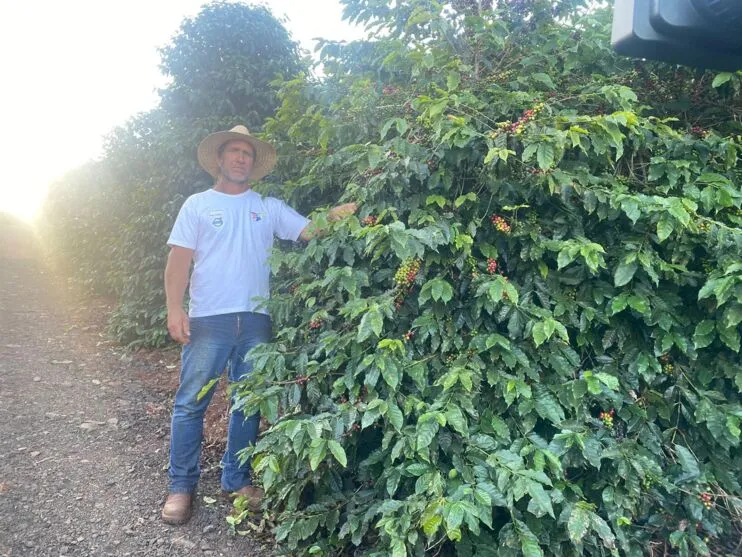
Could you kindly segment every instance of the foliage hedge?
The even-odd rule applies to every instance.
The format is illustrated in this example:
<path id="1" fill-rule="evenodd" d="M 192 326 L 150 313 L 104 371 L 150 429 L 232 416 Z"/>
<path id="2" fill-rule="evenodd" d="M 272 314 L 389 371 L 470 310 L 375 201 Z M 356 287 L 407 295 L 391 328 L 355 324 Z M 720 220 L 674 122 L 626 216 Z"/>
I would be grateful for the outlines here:
<path id="1" fill-rule="evenodd" d="M 273 425 L 249 454 L 262 477 L 279 544 L 291 555 L 574 555 L 709 554 L 708 543 L 731 533 L 742 509 L 740 322 L 742 318 L 742 141 L 738 123 L 727 116 L 739 106 L 739 75 L 691 76 L 687 70 L 621 60 L 608 50 L 610 11 L 580 8 L 580 2 L 509 2 L 492 12 L 476 2 L 411 1 L 391 7 L 386 1 L 344 0 L 348 18 L 369 24 L 379 39 L 373 43 L 324 45 L 325 79 L 284 82 L 281 107 L 266 126 L 267 137 L 279 145 L 284 193 L 306 208 L 339 200 L 360 202 L 360 214 L 327 227 L 327 234 L 303 247 L 274 254 L 275 290 L 268 306 L 276 322 L 276 341 L 255 351 L 256 373 L 241 386 L 240 404 L 250 411 L 259 409 Z"/>
<path id="2" fill-rule="evenodd" d="M 374 40 L 322 45 L 323 77 L 295 76 L 302 66 L 287 35 L 265 9 L 218 2 L 182 28 L 176 49 L 163 51 L 163 68 L 174 78 L 159 107 L 111 133 L 103 159 L 70 173 L 53 189 L 44 218 L 47 237 L 75 275 L 119 301 L 110 329 L 122 343 L 159 345 L 166 342 L 161 281 L 167 233 L 184 197 L 210 185 L 192 153 L 205 134 L 246 120 L 250 128 L 262 128 L 280 150 L 279 168 L 261 190 L 286 199 L 303 212 L 342 201 L 360 202 L 360 214 L 330 226 L 320 209 L 312 217 L 328 230 L 306 246 L 286 246 L 274 256 L 274 295 L 268 304 L 276 322 L 276 341 L 255 352 L 257 372 L 240 389 L 240 405 L 261 411 L 273 425 L 252 452 L 283 551 L 297 555 L 500 555 L 709 554 L 708 545 L 733 534 L 742 510 L 740 322 L 742 318 L 740 74 L 714 74 L 616 57 L 609 48 L 610 12 L 576 0 L 513 0 L 494 4 L 485 0 L 343 0 L 347 18 L 369 26 Z M 278 37 L 282 63 L 264 65 L 259 45 Z"/>

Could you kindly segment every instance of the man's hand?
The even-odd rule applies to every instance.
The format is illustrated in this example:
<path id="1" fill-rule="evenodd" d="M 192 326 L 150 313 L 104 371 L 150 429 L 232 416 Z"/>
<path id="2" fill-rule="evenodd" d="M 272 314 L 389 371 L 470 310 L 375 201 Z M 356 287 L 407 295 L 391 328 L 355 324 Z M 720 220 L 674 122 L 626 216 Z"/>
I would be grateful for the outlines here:
<path id="1" fill-rule="evenodd" d="M 342 219 L 353 214 L 357 211 L 358 207 L 357 203 L 350 202 L 337 206 L 333 208 L 328 211 L 328 221 L 337 221 Z"/>
<path id="2" fill-rule="evenodd" d="M 193 250 L 173 245 L 169 254 L 164 277 L 165 281 L 166 305 L 168 311 L 167 320 L 168 331 L 174 340 L 182 344 L 187 344 L 190 339 L 190 324 L 188 316 L 183 309 L 183 297 L 188 281 L 188 273 L 193 255 Z"/>
<path id="3" fill-rule="evenodd" d="M 331 222 L 336 222 L 353 214 L 357 211 L 358 207 L 357 203 L 350 202 L 334 207 L 327 212 L 327 220 Z M 317 228 L 315 224 L 310 222 L 302 231 L 299 236 L 301 240 L 308 241 L 323 234 L 323 232 Z"/>
<path id="4" fill-rule="evenodd" d="M 181 344 L 187 344 L 190 340 L 190 325 L 189 318 L 185 311 L 181 308 L 176 308 L 172 310 L 168 310 L 167 322 L 168 326 L 168 330 L 172 338 L 177 342 Z"/>

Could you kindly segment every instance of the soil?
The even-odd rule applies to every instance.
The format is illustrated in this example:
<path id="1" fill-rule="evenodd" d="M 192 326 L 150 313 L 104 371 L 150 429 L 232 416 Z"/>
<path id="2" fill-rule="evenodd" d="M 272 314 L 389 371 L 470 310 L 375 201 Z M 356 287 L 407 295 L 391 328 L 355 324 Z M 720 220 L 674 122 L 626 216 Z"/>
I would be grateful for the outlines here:
<path id="1" fill-rule="evenodd" d="M 82 294 L 46 266 L 30 229 L 11 219 L 0 218 L 0 372 L 0 556 L 168 556 L 172 555 L 265 556 L 272 553 L 266 536 L 230 534 L 226 520 L 232 506 L 220 496 L 219 459 L 224 448 L 227 401 L 222 385 L 208 413 L 202 465 L 202 478 L 195 501 L 193 518 L 186 526 L 168 526 L 160 521 L 160 509 L 166 495 L 169 422 L 173 395 L 178 383 L 178 349 L 128 352 L 106 339 L 105 322 L 111 307 L 103 300 Z"/>

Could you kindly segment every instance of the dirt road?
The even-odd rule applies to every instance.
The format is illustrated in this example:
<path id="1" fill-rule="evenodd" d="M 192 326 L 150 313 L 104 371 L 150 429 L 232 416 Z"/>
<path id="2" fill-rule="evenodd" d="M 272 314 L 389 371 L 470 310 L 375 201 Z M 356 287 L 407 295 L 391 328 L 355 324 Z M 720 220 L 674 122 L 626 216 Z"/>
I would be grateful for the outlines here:
<path id="1" fill-rule="evenodd" d="M 107 341 L 102 329 L 108 307 L 99 300 L 81 297 L 45 267 L 28 230 L 6 219 L 0 226 L 3 241 L 0 250 L 0 504 L 0 556 L 130 556 L 190 555 L 255 556 L 271 553 L 250 537 L 229 536 L 224 519 L 231 507 L 219 498 L 218 470 L 214 459 L 207 459 L 193 519 L 184 527 L 170 527 L 160 522 L 159 513 L 166 491 L 166 473 L 170 404 L 177 352 L 131 356 Z"/>

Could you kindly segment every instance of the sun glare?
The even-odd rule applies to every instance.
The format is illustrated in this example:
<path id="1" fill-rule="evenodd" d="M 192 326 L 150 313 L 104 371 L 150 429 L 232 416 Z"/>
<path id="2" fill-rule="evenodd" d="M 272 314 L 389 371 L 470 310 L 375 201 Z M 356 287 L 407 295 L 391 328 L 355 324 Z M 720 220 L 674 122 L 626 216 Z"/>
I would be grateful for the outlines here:
<path id="1" fill-rule="evenodd" d="M 149 0 L 132 0 L 122 3 L 76 0 L 68 2 L 41 0 L 33 3 L 10 2 L 0 3 L 0 62 L 8 82 L 0 91 L 0 104 L 3 108 L 3 132 L 0 141 L 5 166 L 0 187 L 0 210 L 30 222 L 38 212 L 49 184 L 77 166 L 100 155 L 102 136 L 137 113 L 152 108 L 157 102 L 156 89 L 166 83 L 159 71 L 158 47 L 164 46 L 175 33 L 185 17 L 193 17 L 206 0 L 171 0 L 153 3 Z M 363 35 L 361 30 L 341 21 L 341 8 L 338 0 L 317 0 L 311 4 L 291 0 L 265 0 L 277 16 L 288 15 L 287 27 L 306 50 L 313 51 L 315 37 L 352 40 Z"/>

